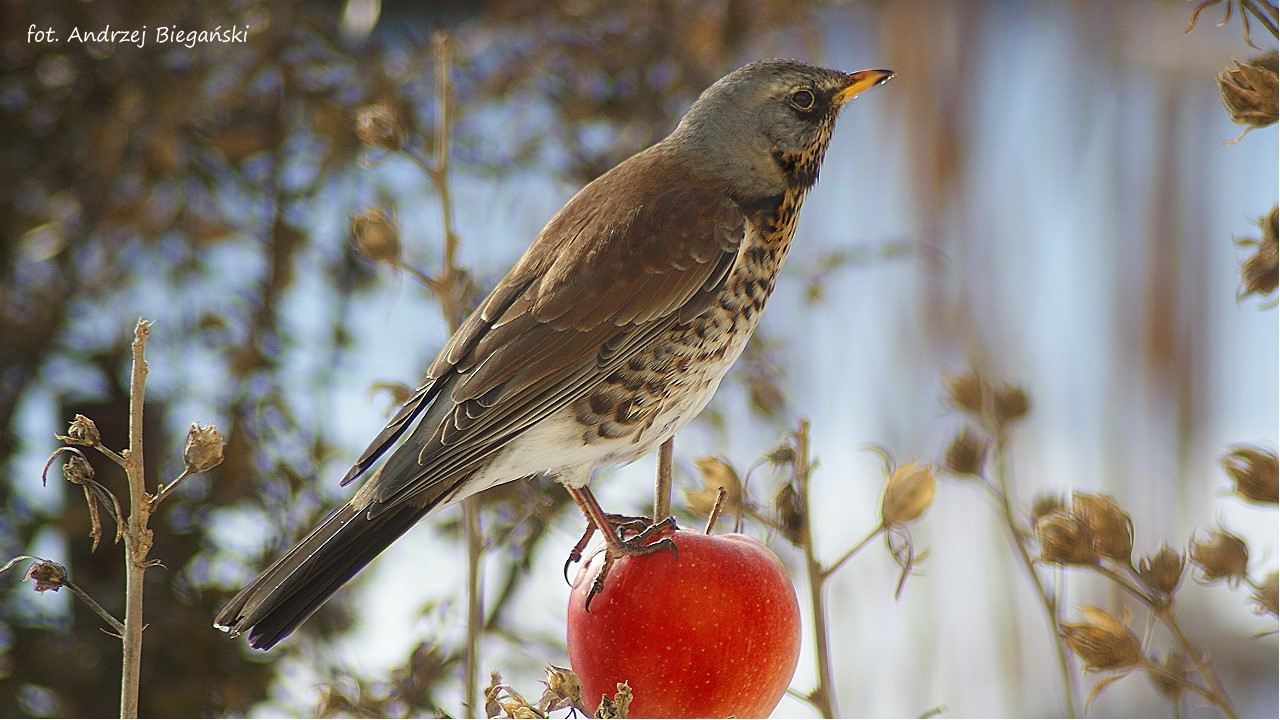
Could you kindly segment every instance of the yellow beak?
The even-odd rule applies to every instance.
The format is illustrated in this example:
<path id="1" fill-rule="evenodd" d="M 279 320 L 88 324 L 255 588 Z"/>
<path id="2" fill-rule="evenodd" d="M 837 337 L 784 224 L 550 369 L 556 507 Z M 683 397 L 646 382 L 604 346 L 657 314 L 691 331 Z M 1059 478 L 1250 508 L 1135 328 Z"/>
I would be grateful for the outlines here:
<path id="1" fill-rule="evenodd" d="M 896 74 L 892 71 L 878 69 L 876 70 L 864 70 L 855 72 L 848 75 L 849 83 L 846 87 L 838 91 L 834 98 L 837 105 L 842 105 L 865 90 L 885 82 L 892 78 Z"/>

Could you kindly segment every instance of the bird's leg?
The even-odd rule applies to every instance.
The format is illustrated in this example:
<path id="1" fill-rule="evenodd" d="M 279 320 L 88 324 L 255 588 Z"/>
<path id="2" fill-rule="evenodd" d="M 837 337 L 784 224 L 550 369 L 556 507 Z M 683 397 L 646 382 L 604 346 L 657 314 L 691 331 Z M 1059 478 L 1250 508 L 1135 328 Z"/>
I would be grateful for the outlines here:
<path id="1" fill-rule="evenodd" d="M 667 537 L 655 538 L 667 530 L 675 527 L 675 520 L 671 516 L 655 523 L 647 523 L 648 519 L 606 514 L 602 509 L 592 493 L 587 487 L 576 488 L 566 484 L 566 489 L 582 511 L 590 526 L 571 552 L 569 564 L 580 559 L 582 550 L 595 530 L 600 530 L 605 546 L 605 559 L 601 571 L 595 579 L 587 597 L 588 608 L 592 598 L 603 588 L 604 580 L 615 559 L 627 555 L 644 555 L 668 549 L 678 556 L 678 549 L 673 540 Z M 635 531 L 637 523 L 646 524 L 644 528 L 630 537 L 625 536 L 627 531 Z"/>
<path id="2" fill-rule="evenodd" d="M 605 517 L 620 535 L 627 531 L 635 532 L 637 538 L 644 536 L 646 540 L 652 537 L 654 525 L 649 517 L 605 513 Z M 596 526 L 592 523 L 588 522 L 586 529 L 581 537 L 573 547 L 566 561 L 563 571 L 566 582 L 570 582 L 567 576 L 570 566 L 582 560 L 582 554 L 590 540 L 596 531 Z"/>

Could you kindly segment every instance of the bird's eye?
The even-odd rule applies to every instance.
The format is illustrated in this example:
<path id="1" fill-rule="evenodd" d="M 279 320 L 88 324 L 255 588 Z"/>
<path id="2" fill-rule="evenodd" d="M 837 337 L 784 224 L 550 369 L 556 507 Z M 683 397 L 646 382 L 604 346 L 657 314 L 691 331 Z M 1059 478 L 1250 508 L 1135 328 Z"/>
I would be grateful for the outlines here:
<path id="1" fill-rule="evenodd" d="M 813 93 L 806 89 L 801 89 L 793 92 L 789 99 L 790 104 L 796 109 L 802 111 L 806 111 L 810 110 L 814 107 L 815 97 Z"/>

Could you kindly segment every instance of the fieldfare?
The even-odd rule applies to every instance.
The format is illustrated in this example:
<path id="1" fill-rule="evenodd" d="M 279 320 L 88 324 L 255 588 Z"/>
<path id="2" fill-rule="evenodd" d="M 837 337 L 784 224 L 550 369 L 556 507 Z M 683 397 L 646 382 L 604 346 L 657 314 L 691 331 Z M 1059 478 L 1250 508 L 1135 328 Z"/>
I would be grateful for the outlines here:
<path id="1" fill-rule="evenodd" d="M 499 484 L 542 476 L 556 479 L 568 490 L 614 555 L 646 550 L 625 541 L 586 487 L 595 468 L 631 463 L 673 436 L 705 407 L 755 328 L 789 249 L 802 201 L 815 182 L 840 109 L 849 99 L 893 76 L 884 69 L 845 73 L 796 61 L 775 59 L 752 63 L 734 71 L 704 91 L 668 137 L 624 161 L 582 189 L 550 221 L 524 255 L 449 340 L 427 372 L 426 378 L 344 477 L 344 486 L 374 469 L 354 496 L 233 598 L 217 616 L 216 626 L 235 635 L 248 631 L 251 646 L 266 650 L 288 635 L 357 572 L 418 521 L 456 501 Z"/>

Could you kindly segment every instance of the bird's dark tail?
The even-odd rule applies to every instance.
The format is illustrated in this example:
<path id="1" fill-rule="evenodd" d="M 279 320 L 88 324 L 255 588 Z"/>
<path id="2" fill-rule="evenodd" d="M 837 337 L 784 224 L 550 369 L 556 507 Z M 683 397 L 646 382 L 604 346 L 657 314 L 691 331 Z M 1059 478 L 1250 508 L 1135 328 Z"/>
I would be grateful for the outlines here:
<path id="1" fill-rule="evenodd" d="M 401 507 L 387 508 L 370 519 L 363 510 L 346 505 L 332 513 L 291 551 L 232 598 L 216 617 L 215 626 L 235 636 L 248 631 L 250 644 L 255 648 L 267 650 L 287 636 L 311 615 L 335 592 L 361 569 L 429 512 L 429 508 L 401 503 Z"/>

